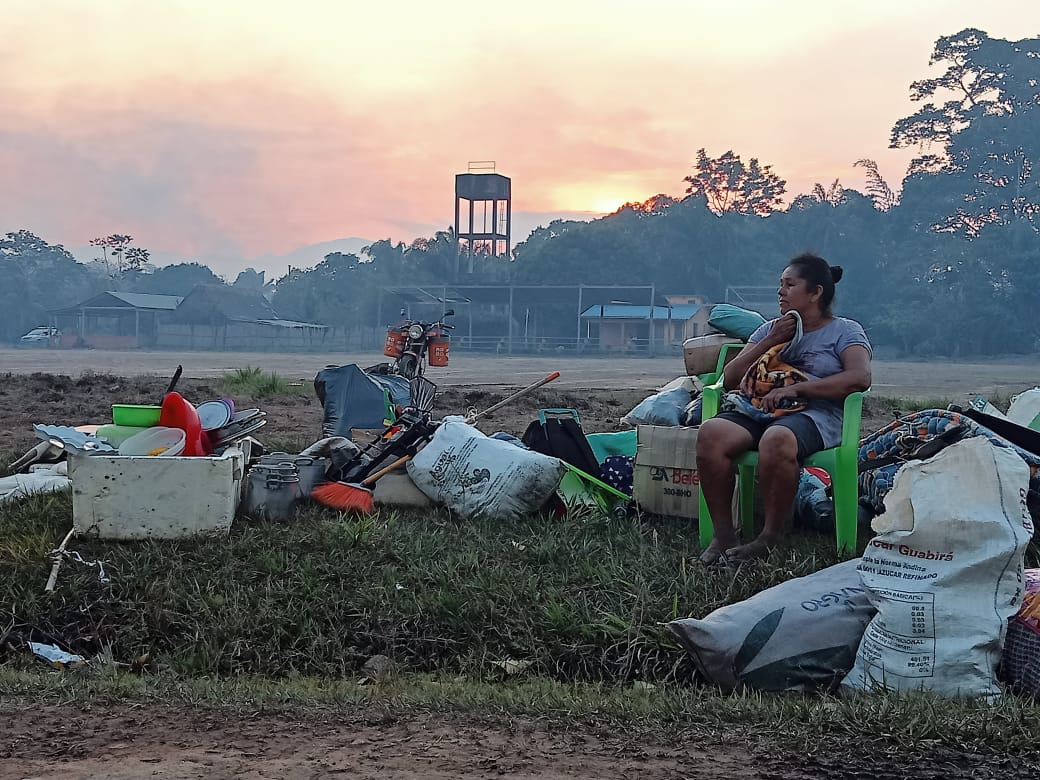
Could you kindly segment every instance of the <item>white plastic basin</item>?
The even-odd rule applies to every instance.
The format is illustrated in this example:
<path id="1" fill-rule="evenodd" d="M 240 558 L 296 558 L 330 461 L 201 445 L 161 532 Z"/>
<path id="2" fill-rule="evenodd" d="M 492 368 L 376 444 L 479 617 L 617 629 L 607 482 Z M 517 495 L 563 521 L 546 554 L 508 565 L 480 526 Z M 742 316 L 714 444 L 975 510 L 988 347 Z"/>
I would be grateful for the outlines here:
<path id="1" fill-rule="evenodd" d="M 129 456 L 175 456 L 183 453 L 186 438 L 184 430 L 169 427 L 155 426 L 129 437 L 120 444 L 118 450 L 120 455 Z"/>

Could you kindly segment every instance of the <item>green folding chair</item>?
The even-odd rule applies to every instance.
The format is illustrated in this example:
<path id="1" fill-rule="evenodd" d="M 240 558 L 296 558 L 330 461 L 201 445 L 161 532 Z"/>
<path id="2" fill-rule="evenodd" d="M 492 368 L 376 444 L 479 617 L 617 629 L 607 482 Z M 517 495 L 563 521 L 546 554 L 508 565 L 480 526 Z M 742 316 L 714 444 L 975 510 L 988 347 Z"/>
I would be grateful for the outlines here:
<path id="1" fill-rule="evenodd" d="M 858 515 L 858 453 L 864 392 L 853 392 L 844 400 L 842 438 L 838 446 L 815 453 L 807 458 L 804 465 L 822 468 L 830 475 L 834 502 L 837 550 L 839 554 L 854 555 L 857 545 Z M 745 538 L 753 538 L 755 529 L 753 517 L 755 474 L 758 463 L 758 451 L 750 451 L 737 458 L 736 463 L 739 479 L 739 514 Z M 705 388 L 703 393 L 702 422 L 718 414 L 723 387 L 720 382 Z M 699 533 L 702 550 L 709 545 L 713 537 L 713 525 L 702 491 L 699 502 Z"/>

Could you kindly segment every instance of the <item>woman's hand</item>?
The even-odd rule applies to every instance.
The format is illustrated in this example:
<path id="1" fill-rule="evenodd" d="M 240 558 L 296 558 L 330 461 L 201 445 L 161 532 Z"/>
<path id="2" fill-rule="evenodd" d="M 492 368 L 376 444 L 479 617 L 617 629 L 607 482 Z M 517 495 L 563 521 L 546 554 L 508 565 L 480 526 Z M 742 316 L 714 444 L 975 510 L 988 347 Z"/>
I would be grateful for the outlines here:
<path id="1" fill-rule="evenodd" d="M 787 387 L 773 389 L 762 398 L 760 402 L 760 408 L 765 412 L 771 414 L 777 409 L 784 408 L 785 399 L 798 400 L 796 386 L 789 386 Z"/>
<path id="2" fill-rule="evenodd" d="M 779 317 L 773 324 L 765 339 L 772 346 L 786 343 L 791 341 L 796 334 L 797 324 L 794 316 L 789 314 Z"/>

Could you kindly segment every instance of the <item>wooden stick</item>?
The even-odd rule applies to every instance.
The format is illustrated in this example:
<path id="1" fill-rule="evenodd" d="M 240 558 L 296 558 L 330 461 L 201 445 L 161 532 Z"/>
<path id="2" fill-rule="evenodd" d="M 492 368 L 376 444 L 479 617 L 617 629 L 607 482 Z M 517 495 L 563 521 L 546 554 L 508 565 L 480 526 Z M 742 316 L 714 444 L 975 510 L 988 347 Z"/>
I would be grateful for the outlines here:
<path id="1" fill-rule="evenodd" d="M 359 484 L 363 486 L 367 487 L 375 482 L 384 475 L 397 468 L 411 459 L 412 455 L 406 455 L 401 457 L 362 480 Z"/>
<path id="2" fill-rule="evenodd" d="M 55 586 L 58 573 L 63 559 L 63 555 L 67 544 L 75 532 L 73 527 L 66 535 L 59 546 L 55 551 L 53 565 L 47 582 L 45 588 L 45 592 L 52 592 Z"/>
<path id="3" fill-rule="evenodd" d="M 493 412 L 546 384 L 560 377 L 560 373 L 557 371 L 552 373 L 540 380 L 518 391 L 481 412 L 467 418 L 466 422 L 471 424 L 481 417 Z"/>

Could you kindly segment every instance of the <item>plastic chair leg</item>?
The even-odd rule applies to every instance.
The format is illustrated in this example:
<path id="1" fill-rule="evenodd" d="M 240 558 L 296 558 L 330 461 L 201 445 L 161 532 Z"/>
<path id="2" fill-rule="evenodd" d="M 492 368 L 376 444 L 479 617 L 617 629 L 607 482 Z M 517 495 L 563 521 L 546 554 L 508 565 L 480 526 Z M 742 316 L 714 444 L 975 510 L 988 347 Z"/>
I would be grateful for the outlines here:
<path id="1" fill-rule="evenodd" d="M 836 541 L 839 554 L 851 556 L 855 554 L 857 547 L 858 515 L 858 495 L 857 474 L 854 468 L 850 470 L 835 469 L 831 475 L 835 514 Z"/>
<path id="2" fill-rule="evenodd" d="M 751 541 L 755 536 L 754 507 L 754 500 L 756 481 L 755 477 L 756 471 L 755 465 L 747 464 L 741 464 L 738 468 L 738 495 L 739 513 L 744 543 Z"/>
<path id="3" fill-rule="evenodd" d="M 699 509 L 698 513 L 699 535 L 700 546 L 701 550 L 706 549 L 711 542 L 714 536 L 714 526 L 702 491 L 699 490 Z"/>

